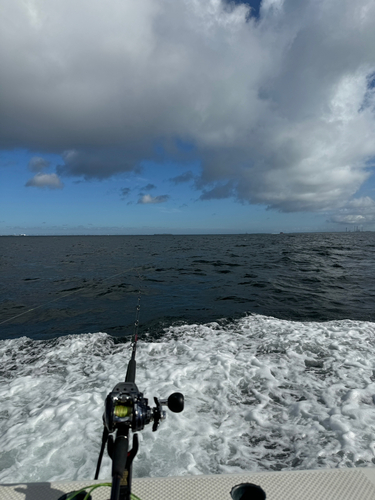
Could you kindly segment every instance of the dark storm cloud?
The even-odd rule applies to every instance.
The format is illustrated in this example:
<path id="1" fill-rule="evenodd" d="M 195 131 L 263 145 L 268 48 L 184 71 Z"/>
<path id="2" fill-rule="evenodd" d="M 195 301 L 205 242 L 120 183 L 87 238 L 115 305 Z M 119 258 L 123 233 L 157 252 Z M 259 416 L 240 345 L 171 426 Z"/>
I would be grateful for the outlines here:
<path id="1" fill-rule="evenodd" d="M 36 172 L 40 172 L 49 167 L 50 166 L 50 162 L 40 157 L 32 157 L 29 162 L 28 166 L 31 171 Z"/>
<path id="2" fill-rule="evenodd" d="M 219 184 L 209 190 L 204 190 L 200 198 L 202 200 L 219 199 L 228 198 L 235 195 L 235 190 L 233 182 L 230 181 L 225 184 Z"/>
<path id="3" fill-rule="evenodd" d="M 166 157 L 178 162 L 194 155 L 202 164 L 201 177 L 194 181 L 206 197 L 215 195 L 215 186 L 234 185 L 226 193 L 242 201 L 264 204 L 280 211 L 336 211 L 337 217 L 369 176 L 368 160 L 375 155 L 375 29 L 375 3 L 371 0 L 327 0 L 323 2 L 287 0 L 262 0 L 257 19 L 252 18 L 248 5 L 223 3 L 218 0 L 168 0 L 108 1 L 40 0 L 3 2 L 0 23 L 0 82 L 1 90 L 0 145 L 4 148 L 21 148 L 63 154 L 63 164 L 58 167 L 57 174 L 101 179 L 138 168 L 143 160 L 159 160 L 156 150 L 160 147 Z M 176 137 L 192 146 L 191 151 L 176 147 Z"/>
<path id="4" fill-rule="evenodd" d="M 64 164 L 57 166 L 57 171 L 59 175 L 83 176 L 87 179 L 93 178 L 102 179 L 107 178 L 117 173 L 135 170 L 139 168 L 135 159 L 131 160 L 128 154 L 120 150 L 102 149 L 94 149 L 89 151 L 81 150 L 69 150 L 62 153 Z"/>
<path id="5" fill-rule="evenodd" d="M 194 178 L 194 176 L 192 172 L 190 171 L 188 171 L 184 173 L 175 177 L 168 179 L 172 182 L 177 185 L 183 183 L 188 182 Z"/>
<path id="6" fill-rule="evenodd" d="M 150 184 L 148 184 L 141 189 L 145 191 L 149 191 L 157 188 L 156 187 L 154 184 L 148 183 Z"/>

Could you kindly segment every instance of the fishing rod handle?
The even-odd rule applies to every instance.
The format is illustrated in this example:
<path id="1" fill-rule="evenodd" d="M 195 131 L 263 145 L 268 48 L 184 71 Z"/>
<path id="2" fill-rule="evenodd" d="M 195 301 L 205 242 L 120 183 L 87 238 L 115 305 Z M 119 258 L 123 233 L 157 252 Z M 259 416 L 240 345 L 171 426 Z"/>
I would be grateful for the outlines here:
<path id="1" fill-rule="evenodd" d="M 116 438 L 113 449 L 112 462 L 112 479 L 111 500 L 119 500 L 120 496 L 120 490 L 121 482 L 126 466 L 127 459 L 128 453 L 128 434 L 129 430 L 127 427 L 118 429 Z"/>
<path id="2" fill-rule="evenodd" d="M 113 478 L 117 477 L 122 478 L 125 469 L 128 453 L 128 428 L 123 431 L 120 428 L 117 433 L 116 439 L 114 445 L 113 453 L 112 470 L 112 476 Z"/>

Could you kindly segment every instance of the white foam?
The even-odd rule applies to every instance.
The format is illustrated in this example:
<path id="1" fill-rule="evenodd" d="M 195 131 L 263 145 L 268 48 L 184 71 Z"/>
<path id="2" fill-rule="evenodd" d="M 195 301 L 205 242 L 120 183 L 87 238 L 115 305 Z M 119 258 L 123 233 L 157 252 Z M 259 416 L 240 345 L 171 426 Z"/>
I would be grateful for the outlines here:
<path id="1" fill-rule="evenodd" d="M 188 325 L 168 328 L 160 341 L 140 342 L 137 351 L 137 385 L 152 402 L 152 396 L 165 397 L 176 390 L 185 394 L 185 411 L 179 415 L 168 412 L 167 419 L 154 434 L 150 426 L 140 434 L 140 448 L 134 467 L 134 476 L 159 476 L 277 469 L 362 466 L 375 463 L 375 345 L 375 323 L 346 320 L 326 323 L 304 323 L 284 321 L 262 316 L 249 316 L 223 327 L 215 323 L 204 325 Z M 116 344 L 104 333 L 64 337 L 46 343 L 25 338 L 0 342 L 0 357 L 3 370 L 0 387 L 0 482 L 84 479 L 93 477 L 101 439 L 104 398 L 117 382 L 123 380 L 129 355 L 129 344 Z M 110 478 L 110 462 L 107 457 L 103 463 L 101 477 Z"/>

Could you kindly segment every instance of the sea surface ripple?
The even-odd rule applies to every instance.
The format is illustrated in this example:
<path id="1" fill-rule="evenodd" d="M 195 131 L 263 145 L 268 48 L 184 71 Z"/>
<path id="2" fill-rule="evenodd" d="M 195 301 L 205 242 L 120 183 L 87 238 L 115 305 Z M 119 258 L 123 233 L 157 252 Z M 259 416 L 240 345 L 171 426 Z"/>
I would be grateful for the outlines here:
<path id="1" fill-rule="evenodd" d="M 292 320 L 323 321 L 343 319 L 375 321 L 375 283 L 373 275 L 375 260 L 375 232 L 335 233 L 277 235 L 117 236 L 25 237 L 0 237 L 1 252 L 0 267 L 2 279 L 0 285 L 0 322 L 15 317 L 1 326 L 0 338 L 14 338 L 25 335 L 35 339 L 53 338 L 62 335 L 104 331 L 115 336 L 122 337 L 131 334 L 138 291 L 142 292 L 141 331 L 157 335 L 161 328 L 180 322 L 187 323 L 217 321 L 223 318 L 239 318 L 248 313 L 254 313 Z"/>

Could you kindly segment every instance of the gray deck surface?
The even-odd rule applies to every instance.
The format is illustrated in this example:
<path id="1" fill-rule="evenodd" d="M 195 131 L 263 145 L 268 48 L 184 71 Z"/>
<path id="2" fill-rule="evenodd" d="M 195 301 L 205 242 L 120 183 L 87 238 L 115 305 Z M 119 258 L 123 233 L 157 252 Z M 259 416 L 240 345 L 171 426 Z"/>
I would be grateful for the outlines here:
<path id="1" fill-rule="evenodd" d="M 265 490 L 268 500 L 375 500 L 375 468 L 359 468 L 355 469 L 342 469 L 306 471 L 274 472 L 267 472 L 240 474 L 210 475 L 136 479 L 133 480 L 133 492 L 142 500 L 230 500 L 230 491 L 236 484 L 247 482 L 258 484 Z M 0 485 L 0 500 L 56 500 L 66 492 L 76 491 L 83 487 L 104 481 L 88 481 L 78 482 L 32 483 L 5 485 Z M 110 496 L 110 489 L 103 487 L 94 491 L 92 495 L 93 500 L 108 500 Z"/>

